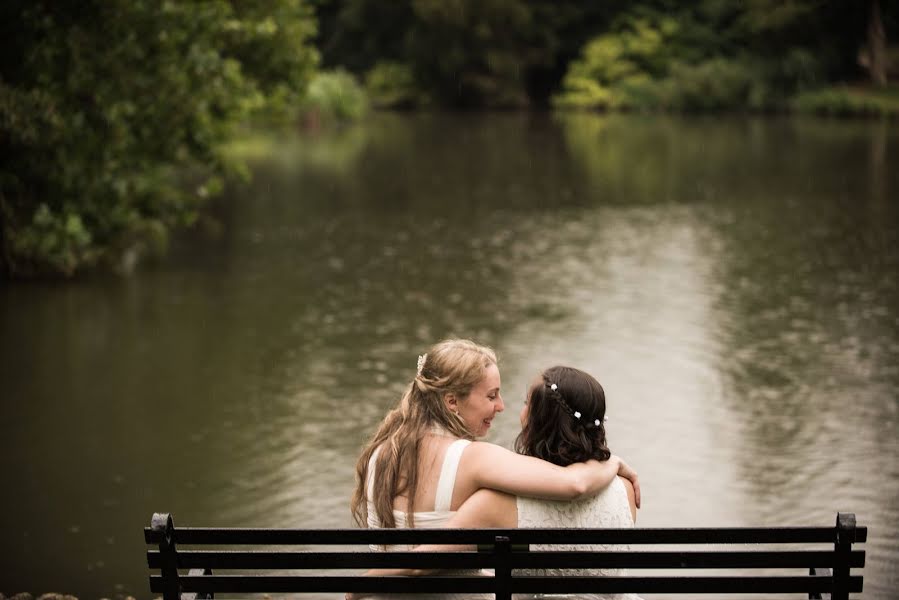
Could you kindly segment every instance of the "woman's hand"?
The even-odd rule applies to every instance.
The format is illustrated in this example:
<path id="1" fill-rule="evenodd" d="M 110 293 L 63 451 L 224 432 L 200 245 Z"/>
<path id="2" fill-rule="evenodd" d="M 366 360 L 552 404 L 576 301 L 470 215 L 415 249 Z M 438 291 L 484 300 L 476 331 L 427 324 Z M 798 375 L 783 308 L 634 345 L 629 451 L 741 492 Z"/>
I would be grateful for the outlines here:
<path id="1" fill-rule="evenodd" d="M 641 502 L 641 494 L 638 474 L 622 459 L 616 456 L 614 457 L 618 459 L 619 463 L 618 475 L 628 479 L 633 485 L 635 496 L 635 501 L 637 508 L 640 508 Z"/>

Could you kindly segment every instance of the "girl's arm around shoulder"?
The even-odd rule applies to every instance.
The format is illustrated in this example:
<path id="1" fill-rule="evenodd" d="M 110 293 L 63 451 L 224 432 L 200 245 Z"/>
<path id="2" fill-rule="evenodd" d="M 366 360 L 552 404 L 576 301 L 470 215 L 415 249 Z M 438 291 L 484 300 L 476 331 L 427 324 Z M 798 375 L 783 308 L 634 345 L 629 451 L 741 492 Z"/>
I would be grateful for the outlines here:
<path id="1" fill-rule="evenodd" d="M 517 500 L 515 496 L 489 489 L 481 489 L 467 499 L 446 524 L 446 528 L 474 529 L 483 528 L 505 528 L 509 529 L 517 527 Z M 476 550 L 475 546 L 439 545 L 434 544 L 417 546 L 415 552 L 440 552 L 469 551 Z M 437 569 L 421 570 L 414 570 L 410 569 L 396 574 L 419 576 L 433 573 Z"/>
<path id="2" fill-rule="evenodd" d="M 626 463 L 619 458 L 620 464 L 618 472 L 618 476 L 623 478 L 628 481 L 631 485 L 634 497 L 633 503 L 638 510 L 641 506 L 641 492 L 638 474 Z"/>
<path id="3" fill-rule="evenodd" d="M 608 461 L 602 462 L 592 460 L 585 463 L 577 463 L 563 467 L 532 457 L 517 454 L 497 445 L 485 442 L 473 442 L 463 452 L 460 467 L 471 475 L 475 487 L 492 489 L 516 495 L 553 500 L 569 500 L 593 495 L 608 485 L 618 473 L 623 461 L 613 455 Z"/>
<path id="4" fill-rule="evenodd" d="M 626 478 L 622 476 L 619 476 L 626 490 L 628 501 L 633 523 L 636 524 L 637 516 L 637 511 L 638 505 L 636 499 L 635 486 Z"/>
<path id="5" fill-rule="evenodd" d="M 469 497 L 447 523 L 445 528 L 513 528 L 517 526 L 517 506 L 516 497 L 495 490 L 483 489 Z M 371 569 L 362 574 L 366 576 L 425 576 L 436 572 L 440 569 Z M 414 552 L 452 552 L 477 550 L 474 546 L 451 545 L 421 545 L 415 548 Z M 366 594 L 352 594 L 348 593 L 345 600 L 360 600 Z"/>
<path id="6" fill-rule="evenodd" d="M 500 528 L 509 529 L 516 528 L 518 519 L 517 500 L 515 496 L 489 489 L 481 489 L 467 499 L 446 524 L 446 528 L 474 529 L 485 528 Z M 415 552 L 446 552 L 476 550 L 475 546 L 445 545 L 423 545 L 416 547 Z M 408 570 L 399 574 L 420 576 L 436 571 L 434 570 Z"/>
<path id="7" fill-rule="evenodd" d="M 466 500 L 447 523 L 446 528 L 463 528 L 467 529 L 482 528 L 517 528 L 517 503 L 516 496 L 490 489 L 480 489 Z"/>

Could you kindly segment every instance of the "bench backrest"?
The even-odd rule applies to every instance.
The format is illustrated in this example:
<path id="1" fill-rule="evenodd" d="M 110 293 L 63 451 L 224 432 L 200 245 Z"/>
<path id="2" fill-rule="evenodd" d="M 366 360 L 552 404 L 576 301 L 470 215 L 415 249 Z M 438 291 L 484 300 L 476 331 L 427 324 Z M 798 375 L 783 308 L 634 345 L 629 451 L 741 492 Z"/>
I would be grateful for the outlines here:
<path id="1" fill-rule="evenodd" d="M 156 513 L 145 533 L 146 542 L 159 548 L 148 551 L 148 565 L 160 573 L 150 576 L 150 591 L 163 594 L 165 600 L 187 600 L 199 597 L 212 598 L 213 593 L 429 592 L 452 593 L 495 593 L 497 600 L 508 600 L 512 593 L 808 593 L 811 599 L 830 593 L 834 599 L 848 598 L 848 593 L 862 592 L 863 576 L 851 574 L 850 569 L 864 567 L 865 551 L 852 548 L 853 544 L 867 541 L 867 527 L 856 527 L 855 514 L 839 513 L 835 527 L 587 529 L 265 529 L 175 528 L 171 515 Z M 467 569 L 495 569 L 495 576 L 359 577 L 358 570 L 370 568 Z M 360 545 L 427 544 L 479 545 L 479 552 L 372 552 Z M 639 569 L 639 575 L 538 577 L 513 571 L 523 569 Z M 527 550 L 533 544 L 650 546 L 648 550 L 617 549 L 597 551 Z M 327 551 L 309 548 L 317 546 L 336 547 Z"/>

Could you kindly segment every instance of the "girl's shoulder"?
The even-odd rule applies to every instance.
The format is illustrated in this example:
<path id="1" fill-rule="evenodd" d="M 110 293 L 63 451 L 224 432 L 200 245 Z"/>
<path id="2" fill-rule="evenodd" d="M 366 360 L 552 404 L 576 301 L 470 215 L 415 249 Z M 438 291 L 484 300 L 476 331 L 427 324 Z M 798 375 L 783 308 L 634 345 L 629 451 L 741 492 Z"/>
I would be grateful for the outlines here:
<path id="1" fill-rule="evenodd" d="M 493 455 L 512 454 L 511 451 L 503 447 L 493 443 L 482 441 L 471 441 L 466 447 L 465 452 L 472 455 Z"/>
<path id="2" fill-rule="evenodd" d="M 468 441 L 461 449 L 459 456 L 459 470 L 457 476 L 457 486 L 466 491 L 465 498 L 482 486 L 484 473 L 493 469 L 497 464 L 502 462 L 502 453 L 508 451 L 492 443 L 480 441 Z"/>

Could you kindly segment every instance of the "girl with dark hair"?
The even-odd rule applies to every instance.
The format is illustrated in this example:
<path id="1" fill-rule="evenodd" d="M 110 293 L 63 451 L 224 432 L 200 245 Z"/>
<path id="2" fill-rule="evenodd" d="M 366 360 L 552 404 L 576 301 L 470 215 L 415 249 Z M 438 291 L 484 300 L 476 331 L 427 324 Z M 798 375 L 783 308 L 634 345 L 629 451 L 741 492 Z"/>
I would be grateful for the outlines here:
<path id="1" fill-rule="evenodd" d="M 593 459 L 600 461 L 607 461 L 612 454 L 607 447 L 604 422 L 606 409 L 604 390 L 598 381 L 587 373 L 571 367 L 558 366 L 545 370 L 531 385 L 520 418 L 522 430 L 515 442 L 515 450 L 520 454 L 537 457 L 561 466 Z"/>

